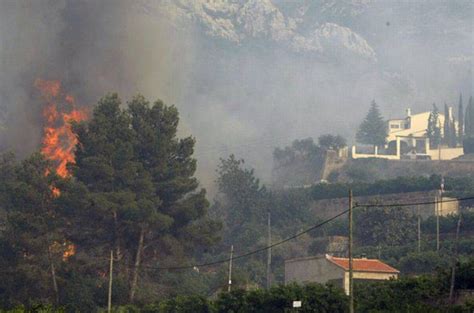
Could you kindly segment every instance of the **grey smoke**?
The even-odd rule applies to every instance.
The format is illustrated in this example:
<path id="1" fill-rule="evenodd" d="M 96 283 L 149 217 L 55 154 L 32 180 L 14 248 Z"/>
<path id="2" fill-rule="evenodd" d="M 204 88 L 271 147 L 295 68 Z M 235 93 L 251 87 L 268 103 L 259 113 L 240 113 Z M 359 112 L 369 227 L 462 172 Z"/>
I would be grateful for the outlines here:
<path id="1" fill-rule="evenodd" d="M 340 133 L 352 141 L 354 130 L 373 99 L 378 102 L 387 118 L 402 115 L 408 106 L 414 111 L 428 110 L 432 102 L 456 104 L 460 91 L 467 99 L 474 89 L 472 77 L 473 35 L 472 23 L 474 6 L 471 1 L 420 1 L 412 2 L 378 1 L 221 1 L 187 1 L 65 0 L 59 1 L 37 0 L 0 0 L 0 118 L 3 125 L 0 129 L 0 147 L 13 149 L 22 156 L 36 149 L 41 135 L 41 104 L 32 85 L 35 78 L 60 79 L 67 90 L 74 94 L 83 105 L 90 105 L 107 92 L 118 91 L 124 100 L 139 92 L 152 99 L 161 98 L 167 103 L 176 105 L 181 112 L 181 135 L 193 134 L 197 140 L 198 174 L 205 186 L 212 186 L 217 159 L 232 153 L 244 158 L 268 182 L 272 165 L 271 154 L 274 147 L 288 144 L 295 138 L 316 137 L 323 133 Z M 368 43 L 375 53 L 375 60 L 368 60 L 335 43 L 329 37 L 325 52 L 295 49 L 294 42 L 310 38 L 326 23 L 352 31 Z M 216 20 L 235 33 L 215 31 Z M 278 32 L 267 27 L 280 22 Z M 241 17 L 244 5 L 246 19 Z"/>

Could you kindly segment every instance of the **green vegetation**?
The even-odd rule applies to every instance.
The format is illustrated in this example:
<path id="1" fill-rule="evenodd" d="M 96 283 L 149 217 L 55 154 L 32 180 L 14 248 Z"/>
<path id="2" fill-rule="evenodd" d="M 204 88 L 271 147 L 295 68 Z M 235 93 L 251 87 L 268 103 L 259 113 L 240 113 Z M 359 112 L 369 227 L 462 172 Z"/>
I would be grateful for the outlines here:
<path id="1" fill-rule="evenodd" d="M 379 180 L 373 183 L 365 183 L 361 182 L 353 183 L 339 183 L 329 184 L 321 183 L 309 188 L 310 197 L 314 200 L 329 199 L 346 197 L 349 189 L 353 190 L 354 195 L 361 196 L 380 195 L 385 194 L 409 192 L 420 191 L 429 191 L 438 189 L 442 177 L 435 175 L 428 177 L 400 177 L 393 179 L 383 180 Z M 451 190 L 454 186 L 455 179 L 446 178 L 446 190 Z"/>
<path id="2" fill-rule="evenodd" d="M 108 277 L 108 260 L 112 249 L 115 261 L 114 303 L 135 303 L 164 297 L 175 292 L 185 291 L 190 286 L 181 282 L 184 274 L 166 274 L 148 270 L 145 267 L 185 264 L 194 258 L 201 247 L 209 247 L 218 240 L 220 224 L 207 216 L 208 203 L 204 190 L 199 190 L 197 180 L 193 177 L 197 162 L 192 158 L 194 138 L 177 139 L 178 111 L 172 106 L 166 106 L 160 101 L 151 104 L 141 96 L 135 97 L 123 110 L 118 95 L 112 94 L 100 100 L 89 122 L 73 126 L 78 141 L 75 164 L 69 164 L 72 177 L 62 178 L 55 174 L 54 167 L 38 153 L 18 163 L 11 155 L 4 155 L 0 162 L 2 228 L 0 234 L 0 263 L 2 267 L 0 274 L 0 306 L 7 308 L 19 303 L 29 306 L 44 303 L 63 304 L 67 311 L 92 312 L 98 306 L 105 306 Z M 188 281 L 199 287 L 200 281 L 211 278 L 202 276 L 195 278 L 189 277 Z"/>
<path id="3" fill-rule="evenodd" d="M 464 152 L 465 154 L 469 154 L 474 153 L 474 104 L 472 96 L 469 99 L 469 101 L 465 111 L 464 120 L 464 137 L 463 142 Z"/>
<path id="4" fill-rule="evenodd" d="M 378 106 L 375 101 L 372 101 L 370 108 L 365 118 L 360 125 L 356 135 L 356 138 L 359 143 L 368 144 L 375 146 L 382 146 L 386 143 L 387 129 L 387 125 L 381 114 Z"/>
<path id="5" fill-rule="evenodd" d="M 329 150 L 337 151 L 347 146 L 345 138 L 339 135 L 323 134 L 318 138 L 318 142 L 316 145 L 312 138 L 308 138 L 300 140 L 293 141 L 291 145 L 284 148 L 275 148 L 273 155 L 273 162 L 274 166 L 273 173 L 276 184 L 281 187 L 290 186 L 297 186 L 313 184 L 321 175 L 321 171 L 325 162 L 328 149 Z"/>
<path id="6" fill-rule="evenodd" d="M 474 137 L 474 104 L 472 96 L 469 99 L 468 105 L 467 105 L 464 117 L 464 132 L 465 136 L 470 138 Z"/>
<path id="7" fill-rule="evenodd" d="M 443 133 L 443 143 L 447 145 L 449 146 L 447 147 L 456 147 L 457 145 L 457 136 L 455 124 L 456 123 L 454 117 L 449 114 L 449 109 L 446 103 L 445 102 L 444 108 L 445 112 L 444 114 L 445 120 L 444 118 Z"/>
<path id="8" fill-rule="evenodd" d="M 398 207 L 367 208 L 363 207 L 356 209 L 354 213 L 354 225 L 356 225 L 354 233 L 358 243 L 361 245 L 376 246 L 388 246 L 401 245 L 413 242 L 416 238 L 416 218 L 409 212 Z"/>
<path id="9" fill-rule="evenodd" d="M 433 108 L 429 116 L 428 123 L 427 134 L 430 141 L 430 146 L 435 149 L 438 148 L 438 147 L 441 142 L 441 132 L 439 122 L 439 111 L 435 103 L 433 103 Z"/>
<path id="10" fill-rule="evenodd" d="M 464 109 L 463 105 L 462 94 L 460 94 L 458 106 L 458 143 L 461 144 L 463 143 L 464 133 Z"/>
<path id="11" fill-rule="evenodd" d="M 441 177 L 408 177 L 365 183 L 318 184 L 306 189 L 270 190 L 260 182 L 253 169 L 233 155 L 221 160 L 216 172 L 218 193 L 211 207 L 194 174 L 197 164 L 193 156 L 195 138 L 177 138 L 179 118 L 177 109 L 158 101 L 151 103 L 139 95 L 123 107 L 117 95 L 111 94 L 100 100 L 88 122 L 72 126 L 78 142 L 74 164 L 68 164 L 69 177 L 58 177 L 52 164 L 36 153 L 18 162 L 11 153 L 0 156 L 0 307 L 15 312 L 101 312 L 107 303 L 110 252 L 114 258 L 114 279 L 112 299 L 117 312 L 287 312 L 293 300 L 303 300 L 302 312 L 347 312 L 347 298 L 340 289 L 330 285 L 282 286 L 284 260 L 311 251 L 326 252 L 322 236 L 347 235 L 347 220 L 340 219 L 313 231 L 310 235 L 272 250 L 271 281 L 274 287 L 267 291 L 261 289 L 266 283 L 266 256 L 264 252 L 235 260 L 231 293 L 222 292 L 227 286 L 227 262 L 178 271 L 168 268 L 227 259 L 231 244 L 237 256 L 267 246 L 267 217 L 271 216 L 273 243 L 318 223 L 310 206 L 314 200 L 346 197 L 349 187 L 359 196 L 416 191 L 430 191 L 439 188 Z M 422 222 L 422 247 L 418 253 L 416 243 L 417 220 L 409 211 L 382 207 L 368 209 L 358 208 L 354 214 L 356 253 L 380 258 L 410 274 L 430 274 L 449 267 L 451 258 L 446 257 L 455 249 L 452 234 L 456 227 L 456 217 L 440 217 L 440 227 L 443 237 L 440 253 L 433 253 L 436 223 L 432 217 Z M 445 296 L 447 274 L 442 271 L 436 276 L 426 276 L 357 287 L 357 305 L 360 312 L 377 312 L 396 308 L 392 298 L 399 302 L 401 311 L 423 309 L 434 312 L 445 304 L 438 299 Z M 346 146 L 341 136 L 322 135 L 316 144 L 310 139 L 294 142 L 291 147 L 275 150 L 275 157 L 283 164 L 297 159 L 319 161 L 327 150 Z M 474 240 L 462 237 L 459 243 L 459 288 L 469 288 L 473 265 L 469 258 L 474 252 Z M 445 178 L 447 196 L 472 196 L 474 178 Z M 474 231 L 474 214 L 465 213 L 462 231 Z"/>
<path id="12" fill-rule="evenodd" d="M 148 313 L 217 313 L 238 312 L 242 313 L 259 312 L 292 312 L 293 301 L 301 301 L 301 307 L 297 312 L 320 313 L 348 312 L 348 298 L 341 289 L 331 285 L 309 284 L 304 286 L 292 284 L 285 286 L 276 286 L 268 290 L 259 289 L 251 290 L 236 289 L 230 292 L 220 293 L 214 301 L 198 296 L 178 296 L 150 304 L 140 305 L 131 305 L 114 307 L 113 312 L 118 313 L 131 313 L 135 312 Z M 441 270 L 432 275 L 423 275 L 416 277 L 403 277 L 398 280 L 359 283 L 355 281 L 354 291 L 356 312 L 453 312 L 471 312 L 474 308 L 474 303 L 468 301 L 463 304 L 455 305 L 448 305 L 447 298 L 449 288 L 450 270 Z M 457 264 L 456 287 L 464 289 L 472 289 L 474 286 L 472 278 L 474 274 L 474 260 Z M 63 312 L 63 310 L 55 310 L 50 307 L 43 307 L 33 311 L 28 311 L 21 307 L 6 312 L 42 312 L 46 313 Z"/>
<path id="13" fill-rule="evenodd" d="M 219 190 L 218 199 L 210 210 L 215 216 L 219 216 L 224 220 L 221 241 L 211 252 L 213 257 L 219 253 L 226 252 L 222 257 L 227 257 L 230 246 L 234 245 L 235 249 L 240 253 L 262 248 L 267 245 L 267 218 L 270 213 L 274 238 L 283 238 L 294 234 L 300 229 L 308 226 L 311 219 L 311 214 L 307 209 L 308 199 L 304 192 L 298 191 L 283 193 L 272 192 L 264 187 L 255 176 L 253 169 L 246 168 L 244 160 L 238 160 L 232 155 L 226 159 L 222 159 L 217 172 L 218 176 L 217 183 Z M 242 272 L 241 282 L 244 284 L 255 283 L 260 286 L 265 286 L 265 252 L 237 261 Z M 277 250 L 274 255 L 273 269 L 282 268 L 283 264 L 283 255 Z M 274 278 L 279 282 L 283 282 L 281 274 Z"/>
<path id="14" fill-rule="evenodd" d="M 336 151 L 347 146 L 347 144 L 345 138 L 339 135 L 325 134 L 321 135 L 318 139 L 319 146 L 323 148 L 325 150 L 336 150 Z"/>
<path id="15" fill-rule="evenodd" d="M 307 139 L 297 140 L 293 141 L 292 145 L 283 149 L 279 148 L 276 148 L 273 153 L 273 157 L 277 167 L 284 166 L 292 163 L 298 160 L 308 162 L 320 162 L 322 155 L 322 151 L 321 147 L 317 146 L 314 142 L 312 138 L 305 138 Z"/>

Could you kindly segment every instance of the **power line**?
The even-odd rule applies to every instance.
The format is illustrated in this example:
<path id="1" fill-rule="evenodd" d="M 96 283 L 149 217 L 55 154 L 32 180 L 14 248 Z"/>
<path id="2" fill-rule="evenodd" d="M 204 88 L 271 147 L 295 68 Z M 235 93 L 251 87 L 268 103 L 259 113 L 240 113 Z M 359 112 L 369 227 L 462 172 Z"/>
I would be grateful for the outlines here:
<path id="1" fill-rule="evenodd" d="M 232 256 L 232 260 L 241 259 L 267 250 L 280 245 L 297 238 L 316 229 L 325 225 L 349 212 L 351 209 L 347 209 L 334 216 L 300 232 L 294 235 L 270 245 L 236 256 Z M 392 207 L 401 207 L 421 205 L 426 205 L 440 203 L 454 202 L 458 201 L 460 202 L 470 200 L 474 200 L 474 196 L 470 197 L 455 199 L 451 199 L 440 201 L 410 202 L 412 203 L 392 203 L 386 204 L 382 203 L 374 204 L 362 204 L 354 203 L 353 209 L 357 208 Z M 227 258 L 214 261 L 184 266 L 161 267 L 145 266 L 139 266 L 143 269 L 158 270 L 180 270 L 191 269 L 216 265 L 229 262 L 231 258 Z"/>
<path id="2" fill-rule="evenodd" d="M 244 258 L 267 250 L 279 245 L 283 244 L 287 242 L 303 235 L 332 221 L 349 212 L 348 209 L 322 222 L 315 225 L 292 236 L 277 242 L 268 246 L 263 247 L 237 256 L 233 256 L 232 260 Z M 211 262 L 192 265 L 185 266 L 167 267 L 160 267 L 142 266 L 142 268 L 156 270 L 179 270 L 190 269 L 209 266 L 225 263 L 230 261 L 230 257 L 225 259 L 223 259 Z"/>
<path id="3" fill-rule="evenodd" d="M 378 207 L 404 207 L 408 206 L 425 205 L 441 203 L 458 202 L 460 202 L 470 200 L 474 200 L 474 195 L 473 197 L 469 197 L 459 198 L 449 199 L 440 201 L 438 200 L 423 202 L 400 203 L 395 203 L 383 204 L 385 203 L 360 204 L 356 203 L 354 207 L 363 207 L 367 208 Z"/>

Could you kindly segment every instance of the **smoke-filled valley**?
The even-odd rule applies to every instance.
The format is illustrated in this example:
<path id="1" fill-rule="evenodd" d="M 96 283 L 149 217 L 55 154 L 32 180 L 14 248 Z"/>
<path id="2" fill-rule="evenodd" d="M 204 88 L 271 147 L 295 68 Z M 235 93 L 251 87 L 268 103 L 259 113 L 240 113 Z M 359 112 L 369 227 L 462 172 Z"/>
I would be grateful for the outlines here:
<path id="1" fill-rule="evenodd" d="M 36 78 L 56 80 L 84 106 L 91 106 L 107 92 L 118 92 L 125 100 L 138 93 L 176 105 L 181 114 L 181 133 L 195 135 L 200 178 L 206 186 L 211 187 L 218 158 L 233 153 L 244 158 L 268 181 L 272 165 L 271 152 L 275 147 L 285 145 L 298 138 L 316 137 L 323 133 L 340 133 L 352 142 L 354 130 L 372 99 L 376 99 L 386 117 L 399 117 L 408 106 L 415 110 L 426 110 L 434 102 L 455 103 L 460 92 L 468 96 L 472 88 L 472 2 L 465 1 L 397 3 L 381 1 L 304 1 L 292 3 L 281 1 L 77 1 L 4 1 L 0 2 L 0 64 L 1 148 L 15 150 L 21 157 L 38 148 L 42 131 L 41 101 L 33 85 Z"/>

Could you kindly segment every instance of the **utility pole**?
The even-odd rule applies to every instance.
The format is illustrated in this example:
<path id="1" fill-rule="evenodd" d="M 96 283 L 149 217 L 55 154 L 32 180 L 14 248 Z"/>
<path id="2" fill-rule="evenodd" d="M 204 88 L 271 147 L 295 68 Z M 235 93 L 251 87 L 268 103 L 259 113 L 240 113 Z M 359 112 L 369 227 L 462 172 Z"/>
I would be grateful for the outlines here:
<path id="1" fill-rule="evenodd" d="M 419 254 L 421 251 L 421 223 L 420 208 L 421 207 L 417 206 L 418 216 L 417 224 L 418 238 L 418 245 L 417 250 Z"/>
<path id="2" fill-rule="evenodd" d="M 267 247 L 268 245 L 267 254 L 267 265 L 266 282 L 266 286 L 267 290 L 269 290 L 271 286 L 271 263 L 272 253 L 271 246 L 272 242 L 271 235 L 271 214 L 272 213 L 268 212 L 268 232 Z"/>
<path id="3" fill-rule="evenodd" d="M 231 245 L 231 249 L 229 263 L 229 268 L 228 285 L 228 292 L 232 291 L 231 290 L 232 280 L 232 271 L 233 253 L 233 245 Z"/>
<path id="4" fill-rule="evenodd" d="M 349 192 L 349 244 L 348 248 L 349 260 L 349 298 L 350 296 L 349 303 L 349 311 L 350 313 L 354 313 L 354 306 L 353 283 L 353 255 L 352 257 L 353 251 L 352 252 L 353 246 L 353 200 L 352 189 L 350 189 Z"/>
<path id="5" fill-rule="evenodd" d="M 456 231 L 455 243 L 453 256 L 451 272 L 451 281 L 450 286 L 449 301 L 452 305 L 454 302 L 454 293 L 455 279 L 455 275 L 456 265 L 458 257 L 458 250 L 459 236 L 462 219 L 460 212 L 459 214 Z"/>
<path id="6" fill-rule="evenodd" d="M 442 176 L 441 180 L 438 201 L 436 212 L 436 251 L 439 252 L 440 246 L 440 228 L 439 217 L 441 213 L 442 215 L 442 207 L 443 201 L 442 196 L 444 189 L 444 179 Z"/>
<path id="7" fill-rule="evenodd" d="M 108 307 L 107 312 L 110 313 L 111 313 L 112 303 L 112 293 L 113 267 L 113 249 L 111 249 L 110 254 L 109 276 L 108 298 Z"/>

